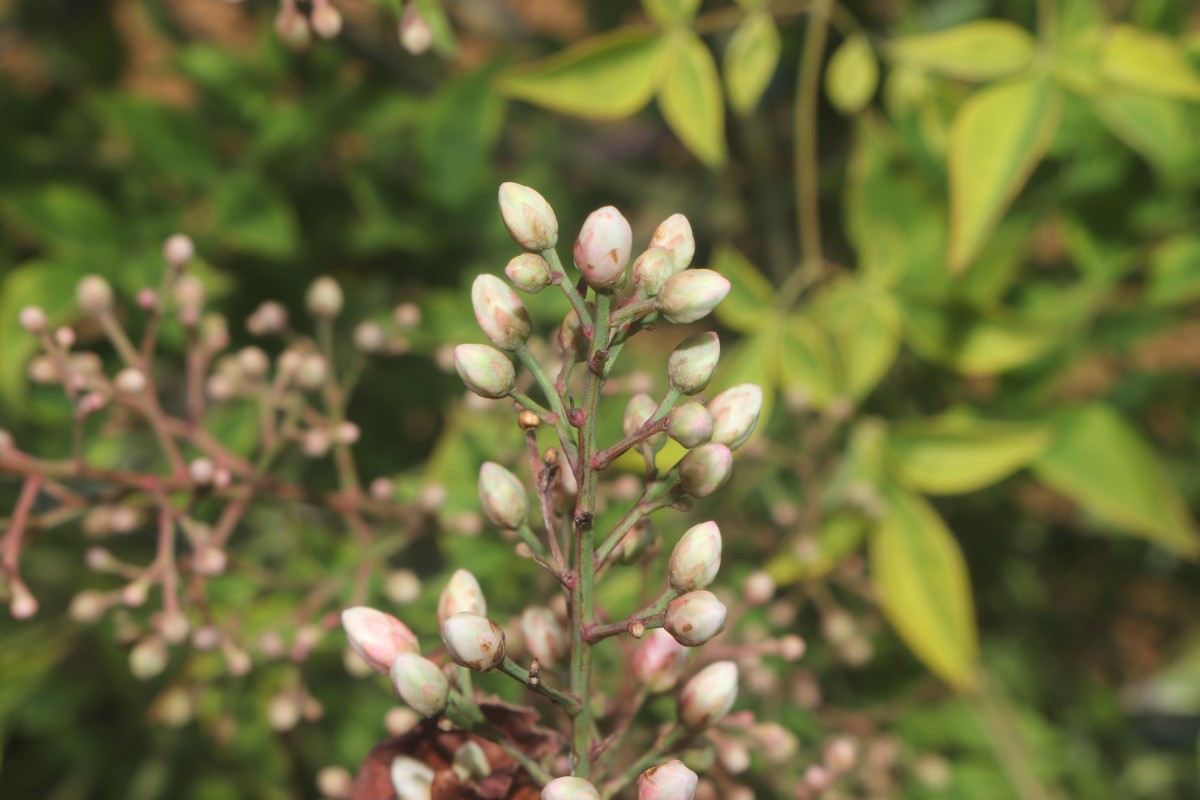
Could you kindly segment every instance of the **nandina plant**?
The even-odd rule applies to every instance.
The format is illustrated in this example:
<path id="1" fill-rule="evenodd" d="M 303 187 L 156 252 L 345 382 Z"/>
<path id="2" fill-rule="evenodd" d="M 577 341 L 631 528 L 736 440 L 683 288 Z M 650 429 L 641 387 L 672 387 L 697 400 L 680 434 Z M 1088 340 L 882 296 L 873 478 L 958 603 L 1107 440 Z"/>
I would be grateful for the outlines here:
<path id="1" fill-rule="evenodd" d="M 532 512 L 527 487 L 513 472 L 494 462 L 481 465 L 478 489 L 484 512 L 495 525 L 518 536 L 517 553 L 534 561 L 556 580 L 556 596 L 539 598 L 519 619 L 526 660 L 512 658 L 501 625 L 488 617 L 483 589 L 471 573 L 459 569 L 444 589 L 437 610 L 444 648 L 424 649 L 404 622 L 382 611 L 357 606 L 341 616 L 351 646 L 372 668 L 389 674 L 396 694 L 418 714 L 435 720 L 376 750 L 356 780 L 355 798 L 528 797 L 540 790 L 546 800 L 617 797 L 635 782 L 640 799 L 694 798 L 700 778 L 676 756 L 704 737 L 728 714 L 737 696 L 738 666 L 731 660 L 711 660 L 685 681 L 678 694 L 676 720 L 650 736 L 631 730 L 648 695 L 673 691 L 685 675 L 689 652 L 721 635 L 727 621 L 727 606 L 708 590 L 720 567 L 722 542 L 717 521 L 705 521 L 685 531 L 674 547 L 656 599 L 629 616 L 612 620 L 596 602 L 597 585 L 624 563 L 635 562 L 656 542 L 650 516 L 664 508 L 690 509 L 693 499 L 714 494 L 731 476 L 734 450 L 747 440 L 757 423 L 763 396 L 756 385 L 732 386 L 709 400 L 702 395 L 713 377 L 721 347 L 714 332 L 685 337 L 666 361 L 670 388 L 661 399 L 635 394 L 624 411 L 624 439 L 602 443 L 597 431 L 606 382 L 619 356 L 636 334 L 662 322 L 691 323 L 704 318 L 728 294 L 730 283 L 715 271 L 688 268 L 696 246 L 689 220 L 678 214 L 664 220 L 630 270 L 632 227 L 613 206 L 596 210 L 584 222 L 572 252 L 578 277 L 569 276 L 558 255 L 558 221 L 549 203 L 532 188 L 506 182 L 498 194 L 505 226 L 526 252 L 510 260 L 504 272 L 513 286 L 531 295 L 552 286 L 560 289 L 571 309 L 554 337 L 558 352 L 555 365 L 542 364 L 530 347 L 531 319 L 517 292 L 496 275 L 479 275 L 471 288 L 475 317 L 491 344 L 462 344 L 455 351 L 457 370 L 470 390 L 483 398 L 508 399 L 528 442 L 531 484 L 538 501 Z M 598 529 L 598 490 L 605 470 L 628 452 L 643 456 L 646 476 L 638 497 L 611 528 Z M 542 722 L 561 728 L 558 735 L 536 731 L 528 712 L 500 704 L 473 687 L 472 674 L 495 671 L 523 684 L 547 713 Z M 621 651 L 630 661 L 621 671 L 620 703 L 603 704 L 593 672 L 594 652 L 620 636 L 642 641 Z M 676 464 L 660 471 L 654 458 L 670 436 L 687 451 Z M 803 645 L 793 636 L 755 650 L 795 658 Z M 520 390 L 514 356 L 541 398 Z M 541 448 L 537 435 L 542 425 L 554 431 L 558 446 Z"/>

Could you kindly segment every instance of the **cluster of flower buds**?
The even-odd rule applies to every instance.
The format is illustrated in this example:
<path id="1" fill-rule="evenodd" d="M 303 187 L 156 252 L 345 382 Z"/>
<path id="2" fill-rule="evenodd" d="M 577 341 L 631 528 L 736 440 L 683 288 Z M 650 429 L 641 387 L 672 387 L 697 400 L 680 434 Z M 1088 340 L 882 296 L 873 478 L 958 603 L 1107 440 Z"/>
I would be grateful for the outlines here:
<path id="1" fill-rule="evenodd" d="M 279 8 L 275 19 L 275 28 L 281 39 L 290 46 L 299 49 L 306 47 L 310 42 L 312 33 L 323 39 L 332 39 L 337 37 L 343 27 L 343 16 L 330 0 L 312 0 L 307 5 L 308 13 L 301 9 L 297 0 L 280 0 Z"/>

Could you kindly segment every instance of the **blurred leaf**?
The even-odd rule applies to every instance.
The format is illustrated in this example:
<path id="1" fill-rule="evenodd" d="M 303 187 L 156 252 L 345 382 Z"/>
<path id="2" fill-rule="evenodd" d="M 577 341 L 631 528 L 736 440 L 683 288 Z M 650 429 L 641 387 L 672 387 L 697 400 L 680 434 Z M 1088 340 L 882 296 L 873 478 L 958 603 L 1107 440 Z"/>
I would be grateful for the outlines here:
<path id="1" fill-rule="evenodd" d="M 835 357 L 824 334 L 810 319 L 799 314 L 792 314 L 783 320 L 778 329 L 779 345 L 779 385 L 786 392 L 802 395 L 809 406 L 816 409 L 823 409 L 836 394 L 839 383 L 839 379 Z"/>
<path id="2" fill-rule="evenodd" d="M 840 364 L 840 390 L 857 400 L 869 394 L 893 363 L 899 348 L 902 326 L 899 309 L 889 294 L 865 281 L 845 278 L 829 285 L 812 298 L 812 312 L 816 320 L 832 341 Z"/>
<path id="3" fill-rule="evenodd" d="M 242 173 L 220 181 L 215 185 L 212 198 L 216 219 L 215 229 L 225 244 L 243 252 L 274 259 L 285 259 L 295 254 L 299 243 L 299 232 L 294 210 L 283 195 L 273 188 L 271 182 L 257 175 Z"/>
<path id="4" fill-rule="evenodd" d="M 868 38 L 861 34 L 856 34 L 846 39 L 830 58 L 825 77 L 825 88 L 831 104 L 841 112 L 851 115 L 860 111 L 870 102 L 876 91 L 879 77 L 878 64 Z"/>
<path id="5" fill-rule="evenodd" d="M 725 50 L 723 63 L 726 88 L 731 108 L 737 113 L 746 114 L 756 106 L 777 70 L 781 47 L 779 33 L 772 15 L 764 12 L 750 12 L 736 28 Z"/>
<path id="6" fill-rule="evenodd" d="M 714 313 L 721 322 L 737 331 L 750 332 L 760 329 L 768 318 L 764 312 L 770 308 L 774 299 L 774 288 L 756 267 L 737 250 L 730 246 L 722 246 L 713 254 L 709 267 L 725 276 L 731 283 L 730 292 L 716 308 Z"/>
<path id="7" fill-rule="evenodd" d="M 1200 76 L 1179 43 L 1167 36 L 1122 24 L 1112 27 L 1104 44 L 1101 59 L 1101 69 L 1108 80 L 1133 90 L 1193 100 L 1200 100 Z"/>
<path id="8" fill-rule="evenodd" d="M 689 21 L 693 18 L 700 4 L 700 0 L 643 0 L 643 5 L 650 16 L 661 25 L 667 26 Z"/>
<path id="9" fill-rule="evenodd" d="M 965 375 L 989 375 L 1004 372 L 1034 360 L 1062 341 L 1062 327 L 995 312 L 986 312 L 965 305 L 955 304 L 940 305 L 909 300 L 902 307 L 904 316 L 906 341 L 923 357 L 948 366 Z"/>
<path id="10" fill-rule="evenodd" d="M 1028 464 L 1045 450 L 1051 440 L 1051 432 L 1046 426 L 981 420 L 959 415 L 944 415 L 927 419 L 903 421 L 888 428 L 886 442 L 891 465 L 899 480 L 913 490 L 927 494 L 955 494 L 976 491 L 999 481 Z"/>
<path id="11" fill-rule="evenodd" d="M 563 113 L 598 119 L 617 119 L 629 116 L 647 104 L 661 83 L 667 41 L 660 33 L 628 29 L 620 29 L 579 43 L 553 56 L 508 70 L 500 76 L 499 89 L 509 95 Z"/>
<path id="12" fill-rule="evenodd" d="M 1104 404 L 1094 404 L 1062 414 L 1054 423 L 1055 437 L 1050 447 L 1032 466 L 1036 476 L 1050 487 L 1074 500 L 1089 513 L 1110 524 L 1157 543 L 1177 553 L 1194 556 L 1200 551 L 1200 544 L 1190 512 L 1152 449 L 1135 429 L 1114 410 Z"/>
<path id="13" fill-rule="evenodd" d="M 886 494 L 888 510 L 870 538 L 869 555 L 872 582 L 881 608 L 900 636 L 923 662 L 944 680 L 960 691 L 970 690 L 977 681 L 978 647 L 970 580 L 960 548 L 942 520 L 925 499 L 896 487 L 890 487 Z"/>
<path id="14" fill-rule="evenodd" d="M 91 251 L 117 248 L 119 229 L 117 219 L 103 199 L 88 187 L 60 183 L 48 183 L 35 189 L 17 189 L 4 191 L 0 196 L 0 213 L 6 223 L 35 238 L 40 246 L 50 251 L 72 248 L 85 248 Z"/>
<path id="15" fill-rule="evenodd" d="M 464 78 L 444 85 L 434 97 L 428 112 L 423 120 L 418 139 L 425 176 L 431 194 L 447 205 L 462 206 L 482 194 L 481 185 L 490 178 L 489 165 L 490 151 L 500 132 L 505 104 L 493 89 L 491 72 L 485 70 L 468 73 Z"/>
<path id="16" fill-rule="evenodd" d="M 1149 269 L 1149 284 L 1147 290 L 1147 297 L 1151 303 L 1164 305 L 1188 303 L 1200 297 L 1200 236 L 1180 236 L 1163 243 L 1152 254 Z"/>
<path id="17" fill-rule="evenodd" d="M 893 42 L 893 53 L 898 60 L 917 65 L 957 78 L 969 80 L 987 80 L 1013 74 L 1032 64 L 1034 49 L 1034 39 L 1027 31 L 1012 23 L 998 20 L 980 20 L 942 31 L 901 38 Z"/>
<path id="18" fill-rule="evenodd" d="M 433 34 L 432 45 L 435 52 L 447 58 L 453 58 L 458 55 L 458 43 L 451 24 L 446 15 L 441 0 L 414 0 L 421 17 L 429 24 Z"/>
<path id="19" fill-rule="evenodd" d="M 862 516 L 840 512 L 824 516 L 815 537 L 797 539 L 783 552 L 771 559 L 764 568 L 780 586 L 788 586 L 797 582 L 817 579 L 827 574 L 858 550 L 867 531 L 868 523 Z"/>
<path id="20" fill-rule="evenodd" d="M 105 127 L 115 135 L 125 140 L 132 159 L 144 162 L 158 174 L 193 184 L 204 182 L 213 175 L 215 164 L 211 142 L 206 135 L 206 120 L 186 110 L 171 108 L 156 102 L 127 95 L 110 95 L 94 100 L 98 116 Z"/>
<path id="21" fill-rule="evenodd" d="M 1148 161 L 1162 173 L 1169 176 L 1195 164 L 1200 157 L 1200 146 L 1196 137 L 1200 134 L 1200 125 L 1183 102 L 1170 98 L 1129 91 L 1110 91 L 1092 100 L 1093 109 L 1105 126 L 1120 140 Z"/>
<path id="22" fill-rule="evenodd" d="M 1005 211 L 1019 192 L 1046 151 L 1058 123 L 1061 110 L 1061 98 L 1046 79 L 1037 77 L 1010 82 L 981 90 L 963 104 L 951 127 L 948 160 L 950 191 L 950 234 L 947 257 L 951 273 L 962 273 L 975 259 Z"/>
<path id="23" fill-rule="evenodd" d="M 662 85 L 657 99 L 663 115 L 671 129 L 697 158 L 710 167 L 721 166 L 726 157 L 724 106 L 719 75 L 711 53 L 702 40 L 692 32 L 678 32 L 671 37 Z"/>

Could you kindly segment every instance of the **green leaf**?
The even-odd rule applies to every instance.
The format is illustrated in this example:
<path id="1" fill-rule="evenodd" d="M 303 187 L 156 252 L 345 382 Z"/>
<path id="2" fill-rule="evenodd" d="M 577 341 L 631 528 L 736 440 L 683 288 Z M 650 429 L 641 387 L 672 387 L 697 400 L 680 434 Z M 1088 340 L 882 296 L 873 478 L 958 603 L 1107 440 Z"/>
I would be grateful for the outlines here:
<path id="1" fill-rule="evenodd" d="M 1003 214 L 1024 185 L 1049 146 L 1061 114 L 1061 96 L 1044 78 L 1029 78 L 983 89 L 967 100 L 957 114 L 951 127 L 948 157 L 950 192 L 950 235 L 947 257 L 951 273 L 961 273 L 977 256 Z"/>
<path id="2" fill-rule="evenodd" d="M 823 409 L 837 393 L 839 379 L 835 358 L 828 341 L 820 329 L 808 318 L 799 314 L 791 314 L 779 327 L 779 384 L 787 393 L 802 396 L 810 408 Z"/>
<path id="3" fill-rule="evenodd" d="M 724 53 L 724 78 L 731 108 L 737 113 L 746 114 L 756 106 L 775 73 L 779 61 L 781 46 L 778 30 L 773 18 L 768 12 L 751 12 L 736 28 Z"/>
<path id="4" fill-rule="evenodd" d="M 831 104 L 842 113 L 853 114 L 862 110 L 870 101 L 876 92 L 879 76 L 878 64 L 868 38 L 861 34 L 856 34 L 846 39 L 830 58 L 825 77 L 825 88 Z"/>
<path id="5" fill-rule="evenodd" d="M 269 258 L 282 259 L 292 256 L 298 248 L 299 226 L 293 209 L 284 197 L 272 188 L 270 182 L 252 174 L 241 174 L 217 183 L 212 197 L 216 213 L 215 230 L 220 234 L 224 243 L 244 252 Z"/>
<path id="6" fill-rule="evenodd" d="M 889 294 L 866 281 L 846 279 L 831 284 L 814 297 L 812 309 L 815 318 L 832 341 L 840 364 L 839 390 L 857 400 L 868 395 L 894 362 L 900 343 L 902 323 L 899 309 Z"/>
<path id="7" fill-rule="evenodd" d="M 825 516 L 815 536 L 799 538 L 767 563 L 765 569 L 779 585 L 786 586 L 797 582 L 817 579 L 829 573 L 859 548 L 867 531 L 868 523 L 862 516 L 840 512 Z"/>
<path id="8" fill-rule="evenodd" d="M 40 246 L 48 250 L 113 248 L 117 247 L 119 227 L 116 219 L 103 199 L 89 188 L 59 183 L 48 183 L 35 189 L 9 191 L 0 196 L 0 215 L 6 223 L 16 228 L 22 233 L 35 238 Z"/>
<path id="9" fill-rule="evenodd" d="M 1092 108 L 1103 123 L 1117 138 L 1148 161 L 1164 175 L 1172 176 L 1195 164 L 1200 157 L 1200 129 L 1195 116 L 1181 100 L 1130 91 L 1110 91 L 1101 96 L 1092 99 Z"/>
<path id="10" fill-rule="evenodd" d="M 773 304 L 774 287 L 748 259 L 732 246 L 721 246 L 713 256 L 709 267 L 725 276 L 731 283 L 730 292 L 716 308 L 714 313 L 721 322 L 737 331 L 750 332 L 760 329 L 768 317 L 764 312 Z"/>
<path id="11" fill-rule="evenodd" d="M 423 117 L 418 139 L 423 169 L 431 192 L 446 205 L 461 206 L 478 197 L 481 182 L 491 179 L 489 169 L 491 149 L 500 131 L 505 103 L 496 92 L 486 71 L 474 71 L 459 80 L 444 83 L 431 102 L 427 114 Z"/>
<path id="12" fill-rule="evenodd" d="M 643 0 L 643 5 L 650 17 L 662 26 L 669 26 L 687 22 L 693 18 L 700 4 L 700 0 Z"/>
<path id="13" fill-rule="evenodd" d="M 873 585 L 881 608 L 898 633 L 918 658 L 940 677 L 959 691 L 969 691 L 977 681 L 978 647 L 971 587 L 965 563 L 958 544 L 939 516 L 925 499 L 896 487 L 889 487 L 885 494 L 889 509 L 870 539 L 869 558 Z"/>
<path id="14" fill-rule="evenodd" d="M 1164 305 L 1188 303 L 1200 297 L 1200 236 L 1179 236 L 1160 245 L 1151 256 L 1149 282 L 1147 296 L 1151 303 Z"/>
<path id="15" fill-rule="evenodd" d="M 916 491 L 928 494 L 955 494 L 975 491 L 997 482 L 1025 466 L 1044 452 L 1051 440 L 1051 429 L 1041 425 L 980 420 L 960 415 L 944 415 L 938 417 L 900 422 L 889 428 L 886 438 L 888 456 L 893 472 L 903 484 Z"/>
<path id="16" fill-rule="evenodd" d="M 726 156 L 724 109 L 720 79 L 712 55 L 701 39 L 690 31 L 681 31 L 673 35 L 658 101 L 665 119 L 673 131 L 695 156 L 708 166 L 715 167 L 724 163 Z"/>
<path id="17" fill-rule="evenodd" d="M 449 58 L 455 57 L 458 52 L 458 43 L 451 24 L 447 16 L 440 0 L 415 0 L 420 15 L 429 25 L 433 34 L 432 43 L 434 51 L 443 56 Z"/>
<path id="18" fill-rule="evenodd" d="M 1033 37 L 1025 30 L 1010 22 L 995 20 L 981 20 L 941 31 L 898 39 L 893 44 L 893 53 L 898 60 L 930 69 L 952 77 L 970 80 L 987 80 L 1013 74 L 1032 64 L 1035 48 Z"/>
<path id="19" fill-rule="evenodd" d="M 1200 551 L 1200 543 L 1188 508 L 1151 448 L 1136 430 L 1113 409 L 1103 404 L 1093 404 L 1064 415 L 1055 422 L 1055 438 L 1049 449 L 1033 464 L 1033 471 L 1041 481 L 1070 498 L 1100 520 L 1161 545 L 1177 553 L 1194 556 Z"/>
<path id="20" fill-rule="evenodd" d="M 619 29 L 609 33 L 587 39 L 553 56 L 511 69 L 500 75 L 499 89 L 506 94 L 562 113 L 597 119 L 618 119 L 630 116 L 648 103 L 661 83 L 667 41 L 660 33 L 640 30 Z"/>
<path id="21" fill-rule="evenodd" d="M 986 312 L 964 305 L 954 304 L 940 305 L 909 300 L 903 307 L 906 340 L 921 356 L 952 368 L 964 375 L 993 375 L 1015 368 L 1034 360 L 1062 341 L 1063 328 L 1049 323 L 1025 319 L 998 312 Z"/>
<path id="22" fill-rule="evenodd" d="M 1200 75 L 1192 65 L 1187 55 L 1178 42 L 1161 34 L 1141 30 L 1129 25 L 1117 25 L 1109 32 L 1101 57 L 1102 74 L 1110 81 L 1133 90 L 1192 100 L 1200 100 Z"/>

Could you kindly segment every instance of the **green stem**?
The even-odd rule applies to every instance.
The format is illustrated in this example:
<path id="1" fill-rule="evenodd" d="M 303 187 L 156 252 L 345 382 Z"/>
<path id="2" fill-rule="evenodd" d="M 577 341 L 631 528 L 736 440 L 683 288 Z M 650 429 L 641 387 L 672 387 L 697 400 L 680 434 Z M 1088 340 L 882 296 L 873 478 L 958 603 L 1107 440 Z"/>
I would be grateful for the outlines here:
<path id="1" fill-rule="evenodd" d="M 545 697 L 563 708 L 568 714 L 575 715 L 579 713 L 582 703 L 579 697 L 571 696 L 546 684 L 541 678 L 522 667 L 506 655 L 498 667 L 499 671 L 523 684 L 532 691 Z"/>
<path id="2" fill-rule="evenodd" d="M 632 302 L 616 310 L 611 317 L 611 325 L 614 327 L 633 320 L 643 313 L 656 310 L 658 303 L 657 298 L 649 298 L 644 300 Z"/>
<path id="3" fill-rule="evenodd" d="M 553 776 L 535 760 L 522 751 L 503 734 L 489 723 L 478 706 L 456 692 L 451 692 L 445 714 L 455 725 L 490 741 L 496 744 L 518 763 L 539 785 L 544 785 L 553 780 Z"/>
<path id="4" fill-rule="evenodd" d="M 640 500 L 618 523 L 596 552 L 596 568 L 603 566 L 629 530 L 652 513 L 665 507 L 676 499 L 670 491 L 675 482 L 673 478 L 654 482 L 648 487 Z"/>
<path id="5" fill-rule="evenodd" d="M 795 178 L 797 201 L 797 224 L 800 235 L 803 260 L 802 269 L 807 273 L 818 275 L 823 271 L 823 251 L 820 231 L 817 136 L 818 107 L 821 70 L 829 23 L 831 0 L 815 0 L 809 16 L 797 81 L 795 108 Z"/>
<path id="6" fill-rule="evenodd" d="M 551 267 L 555 282 L 564 293 L 578 316 L 582 327 L 589 338 L 595 324 L 588 311 L 584 299 L 567 277 L 558 254 L 556 250 L 552 248 L 542 252 L 542 256 L 547 260 Z"/>
<path id="7" fill-rule="evenodd" d="M 969 706 L 978 718 L 981 728 L 989 740 L 997 760 L 1016 794 L 1024 800 L 1058 800 L 1058 795 L 1042 784 L 1032 768 L 1033 758 L 1016 725 L 1013 712 L 995 687 L 985 686 L 978 696 L 968 699 Z"/>
<path id="8" fill-rule="evenodd" d="M 557 416 L 554 426 L 564 448 L 573 457 L 576 452 L 576 446 L 568 425 L 568 417 L 561 398 L 554 385 L 528 347 L 527 343 L 522 343 L 515 351 L 518 358 L 531 374 L 545 396 L 552 412 Z"/>
<path id="9" fill-rule="evenodd" d="M 543 560 L 547 557 L 546 549 L 535 533 L 527 523 L 516 529 L 521 538 L 530 548 L 537 557 Z"/>
<path id="10" fill-rule="evenodd" d="M 514 390 L 510 393 L 510 397 L 526 409 L 536 414 L 544 423 L 553 425 L 556 421 L 552 412 L 547 409 L 522 392 Z"/>

